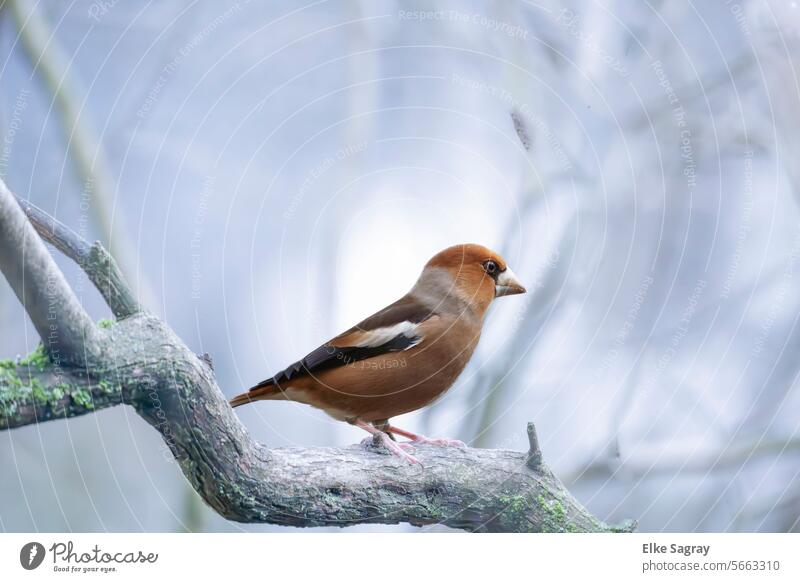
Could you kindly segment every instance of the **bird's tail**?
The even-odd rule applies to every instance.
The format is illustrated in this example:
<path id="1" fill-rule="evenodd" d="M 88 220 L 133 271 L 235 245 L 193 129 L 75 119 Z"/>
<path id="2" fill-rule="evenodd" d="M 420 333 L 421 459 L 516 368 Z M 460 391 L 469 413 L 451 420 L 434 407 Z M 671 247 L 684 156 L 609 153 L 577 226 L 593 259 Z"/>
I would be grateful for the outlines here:
<path id="1" fill-rule="evenodd" d="M 272 379 L 268 379 L 261 382 L 249 390 L 232 398 L 229 402 L 233 408 L 259 400 L 266 400 L 273 399 L 281 394 L 281 390 Z"/>

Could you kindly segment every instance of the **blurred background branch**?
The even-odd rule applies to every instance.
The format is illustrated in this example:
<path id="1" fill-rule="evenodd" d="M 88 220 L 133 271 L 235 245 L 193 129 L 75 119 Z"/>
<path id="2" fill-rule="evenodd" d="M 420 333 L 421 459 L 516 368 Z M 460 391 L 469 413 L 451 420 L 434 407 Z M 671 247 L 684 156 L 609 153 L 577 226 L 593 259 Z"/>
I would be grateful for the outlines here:
<path id="1" fill-rule="evenodd" d="M 78 178 L 91 200 L 90 207 L 93 224 L 103 244 L 111 249 L 124 270 L 133 282 L 132 274 L 137 273 L 132 243 L 128 234 L 124 221 L 115 220 L 117 184 L 109 165 L 101 140 L 92 127 L 87 109 L 87 99 L 81 95 L 72 76 L 74 62 L 64 52 L 57 37 L 44 16 L 38 2 L 32 4 L 19 0 L 5 0 L 4 5 L 16 28 L 17 37 L 28 58 L 32 69 L 38 76 L 52 99 L 67 147 L 68 154 L 73 163 Z M 135 280 L 146 304 L 154 305 L 149 287 L 145 279 L 138 276 Z"/>

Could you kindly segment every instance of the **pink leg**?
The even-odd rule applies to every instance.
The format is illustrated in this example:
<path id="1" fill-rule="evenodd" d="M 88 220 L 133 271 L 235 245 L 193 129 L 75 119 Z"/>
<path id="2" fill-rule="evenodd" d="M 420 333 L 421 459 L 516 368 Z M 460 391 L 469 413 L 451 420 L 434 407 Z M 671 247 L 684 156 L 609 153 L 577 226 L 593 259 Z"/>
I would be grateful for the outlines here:
<path id="1" fill-rule="evenodd" d="M 360 421 L 355 421 L 354 424 L 370 433 L 373 437 L 377 435 L 384 445 L 390 452 L 399 457 L 412 464 L 421 464 L 419 460 L 403 450 L 410 446 L 405 443 L 398 443 L 394 441 L 384 432 L 367 423 Z M 365 445 L 370 442 L 364 441 Z M 370 441 L 373 439 L 367 439 Z"/>
<path id="2" fill-rule="evenodd" d="M 410 439 L 413 443 L 424 444 L 432 444 L 444 446 L 466 447 L 465 443 L 459 440 L 446 438 L 430 438 L 412 433 L 392 426 L 388 426 L 387 430 L 393 433 Z"/>

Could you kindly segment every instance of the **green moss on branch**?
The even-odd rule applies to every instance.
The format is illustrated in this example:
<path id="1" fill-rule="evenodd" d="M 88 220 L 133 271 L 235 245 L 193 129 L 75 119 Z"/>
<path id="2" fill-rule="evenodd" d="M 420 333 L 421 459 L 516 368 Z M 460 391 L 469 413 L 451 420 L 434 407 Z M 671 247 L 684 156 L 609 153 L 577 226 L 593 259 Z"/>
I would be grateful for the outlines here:
<path id="1" fill-rule="evenodd" d="M 0 429 L 13 428 L 56 418 L 70 418 L 120 403 L 122 399 L 121 389 L 105 379 L 97 381 L 88 374 L 72 369 L 62 368 L 51 363 L 40 347 L 27 357 L 17 363 L 7 360 L 0 362 Z"/>

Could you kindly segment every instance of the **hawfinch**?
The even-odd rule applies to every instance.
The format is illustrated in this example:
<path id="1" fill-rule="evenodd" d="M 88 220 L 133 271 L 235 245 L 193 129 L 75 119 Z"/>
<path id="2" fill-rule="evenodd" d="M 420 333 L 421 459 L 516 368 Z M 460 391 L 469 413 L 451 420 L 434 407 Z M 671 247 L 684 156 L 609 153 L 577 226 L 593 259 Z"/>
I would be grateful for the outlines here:
<path id="1" fill-rule="evenodd" d="M 419 409 L 433 402 L 448 390 L 462 371 L 472 355 L 480 337 L 484 317 L 494 298 L 526 292 L 502 257 L 481 245 L 464 244 L 445 249 L 429 260 L 413 288 L 402 298 L 329 341 L 289 367 L 229 401 L 233 407 L 259 400 L 289 399 L 319 408 L 334 418 L 357 426 L 372 434 L 374 442 L 381 441 L 393 453 L 412 463 L 419 462 L 405 450 L 414 448 L 407 443 L 396 442 L 393 435 L 405 437 L 416 443 L 464 446 L 462 442 L 449 439 L 429 439 L 389 425 L 389 418 Z"/>

